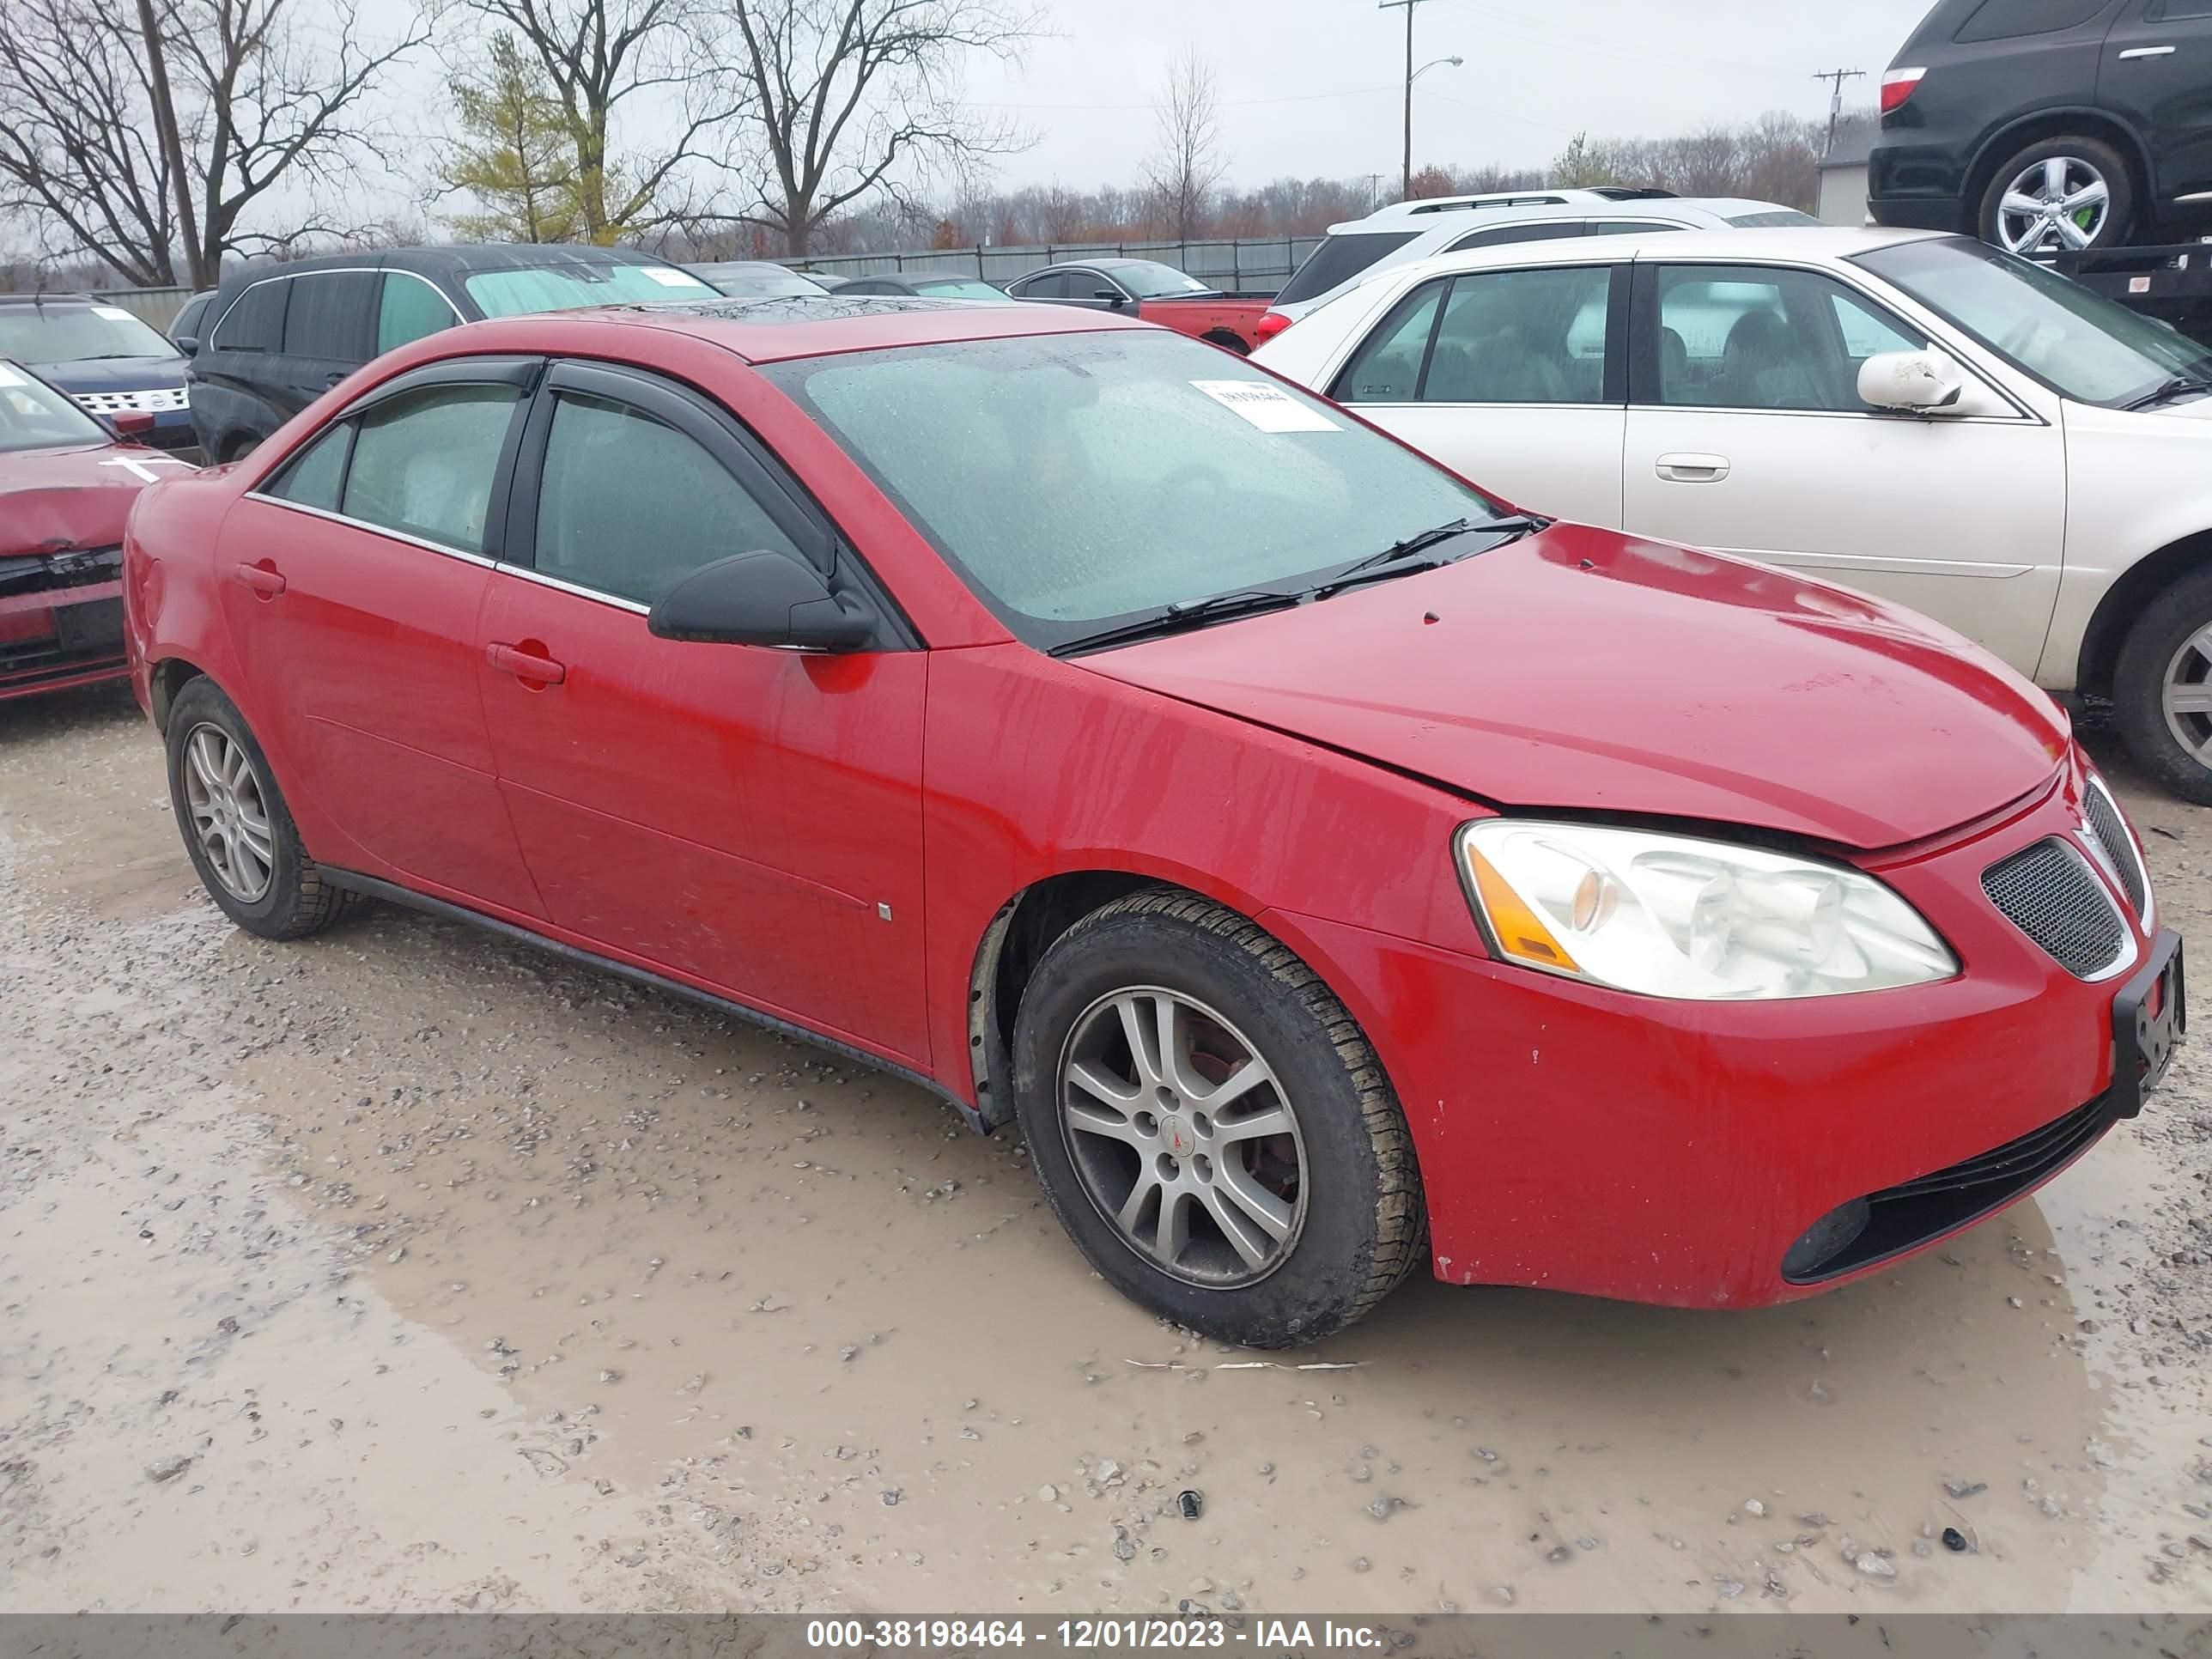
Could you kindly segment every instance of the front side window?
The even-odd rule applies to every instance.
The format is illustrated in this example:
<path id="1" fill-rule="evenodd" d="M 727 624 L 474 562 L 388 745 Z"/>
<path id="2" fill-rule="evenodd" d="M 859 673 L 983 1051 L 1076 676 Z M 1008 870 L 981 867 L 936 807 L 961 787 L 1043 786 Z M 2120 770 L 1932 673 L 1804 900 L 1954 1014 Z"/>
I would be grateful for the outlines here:
<path id="1" fill-rule="evenodd" d="M 517 389 L 505 386 L 439 386 L 398 396 L 360 416 L 341 509 L 346 517 L 466 552 L 480 554 L 502 449 L 517 402 Z"/>
<path id="2" fill-rule="evenodd" d="M 154 357 L 173 359 L 179 355 L 173 345 L 149 325 L 122 307 L 99 304 L 0 304 L 0 357 L 27 364 L 50 365 L 103 358 Z"/>
<path id="3" fill-rule="evenodd" d="M 464 277 L 463 287 L 486 319 L 604 305 L 712 301 L 722 297 L 714 288 L 672 265 L 580 263 L 477 272 Z"/>
<path id="4" fill-rule="evenodd" d="M 291 284 L 288 278 L 259 282 L 246 289 L 228 307 L 218 324 L 213 344 L 217 350 L 274 353 L 282 349 L 287 295 Z"/>
<path id="5" fill-rule="evenodd" d="M 802 556 L 750 494 L 698 441 L 628 404 L 564 390 L 558 394 L 546 446 L 537 519 L 534 568 L 547 576 L 648 606 L 702 566 L 733 555 L 762 550 Z"/>
<path id="6" fill-rule="evenodd" d="M 1477 525 L 1498 514 L 1495 503 L 1391 440 L 1354 424 L 1330 405 L 1194 341 L 1163 331 L 1119 331 L 1017 337 L 862 352 L 769 365 L 764 372 L 838 441 L 1020 639 L 1044 649 L 1093 634 L 1102 622 L 1145 618 L 1178 601 L 1323 577 L 1425 529 L 1463 519 Z"/>
<path id="7" fill-rule="evenodd" d="M 458 319 L 449 301 L 427 280 L 410 273 L 387 271 L 384 276 L 378 303 L 376 349 L 379 355 L 456 325 Z"/>
<path id="8" fill-rule="evenodd" d="M 1659 338 L 1657 401 L 1668 405 L 1754 410 L 1864 413 L 1869 410 L 1856 392 L 1858 369 L 1873 351 L 1917 349 L 1926 343 L 1838 283 L 1815 272 L 1754 267 L 1687 266 L 1661 269 L 1657 275 Z"/>
<path id="9" fill-rule="evenodd" d="M 365 362 L 370 355 L 370 322 L 374 309 L 380 278 L 375 273 L 364 271 L 307 273 L 292 279 L 292 294 L 285 314 L 282 348 L 286 355 L 356 363 Z"/>
<path id="10" fill-rule="evenodd" d="M 330 428 L 307 446 L 302 453 L 289 462 L 264 493 L 282 500 L 331 513 L 338 511 L 347 458 L 356 425 L 349 420 Z"/>
<path id="11" fill-rule="evenodd" d="M 1854 257 L 1854 262 L 1887 281 L 2018 368 L 2063 395 L 2080 401 L 2119 407 L 2173 380 L 2212 380 L 2212 351 L 2160 322 L 2141 316 L 2035 264 L 1964 238 L 1941 238 L 1901 243 Z"/>
<path id="12" fill-rule="evenodd" d="M 62 393 L 7 362 L 0 362 L 0 453 L 83 445 L 105 445 L 112 441 L 109 432 Z"/>

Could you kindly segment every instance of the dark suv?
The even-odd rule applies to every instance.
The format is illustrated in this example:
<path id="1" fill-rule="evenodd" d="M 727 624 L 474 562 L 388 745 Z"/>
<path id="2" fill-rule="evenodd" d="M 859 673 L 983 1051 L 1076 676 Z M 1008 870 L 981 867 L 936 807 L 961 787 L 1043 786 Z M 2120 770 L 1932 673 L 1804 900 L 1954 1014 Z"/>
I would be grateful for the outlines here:
<path id="1" fill-rule="evenodd" d="M 89 295 L 50 294 L 39 295 L 0 295 L 0 357 L 24 364 L 94 416 L 149 415 L 153 424 L 136 435 L 137 441 L 167 451 L 190 453 L 196 442 L 187 409 L 185 361 L 172 343 L 131 312 Z"/>
<path id="2" fill-rule="evenodd" d="M 1869 160 L 1869 210 L 1881 224 L 1966 232 L 2024 255 L 2174 239 L 2212 225 L 2212 0 L 1939 0 L 1886 72 L 1881 88 L 1881 132 Z"/>
<path id="3" fill-rule="evenodd" d="M 592 246 L 492 244 L 330 255 L 249 270 L 224 283 L 198 322 L 205 334 L 179 334 L 176 345 L 190 356 L 190 416 L 210 462 L 234 460 L 349 374 L 381 353 L 457 324 L 507 315 L 605 304 L 713 300 L 718 290 L 680 267 L 625 250 Z"/>

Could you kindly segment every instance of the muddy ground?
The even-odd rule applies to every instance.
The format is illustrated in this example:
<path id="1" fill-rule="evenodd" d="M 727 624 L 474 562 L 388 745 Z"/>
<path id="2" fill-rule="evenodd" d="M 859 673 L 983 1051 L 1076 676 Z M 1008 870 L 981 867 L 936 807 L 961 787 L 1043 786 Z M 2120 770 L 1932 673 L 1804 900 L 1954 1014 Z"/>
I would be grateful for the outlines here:
<path id="1" fill-rule="evenodd" d="M 178 843 L 155 738 L 119 691 L 0 708 L 0 1608 L 11 1610 L 743 1608 L 867 1611 L 1617 1609 L 2203 1609 L 2212 1606 L 2212 1031 L 2185 1050 L 2153 1108 L 2036 1199 L 1903 1269 L 1806 1304 L 1755 1313 L 1690 1315 L 1537 1293 L 1410 1285 L 1348 1334 L 1270 1364 L 1188 1340 L 1110 1294 L 1049 1220 L 1013 1138 L 975 1139 L 916 1090 L 700 1009 L 439 921 L 385 907 L 312 942 L 272 946 L 233 931 L 200 894 Z M 2168 921 L 2212 941 L 2212 815 L 2130 789 Z"/>

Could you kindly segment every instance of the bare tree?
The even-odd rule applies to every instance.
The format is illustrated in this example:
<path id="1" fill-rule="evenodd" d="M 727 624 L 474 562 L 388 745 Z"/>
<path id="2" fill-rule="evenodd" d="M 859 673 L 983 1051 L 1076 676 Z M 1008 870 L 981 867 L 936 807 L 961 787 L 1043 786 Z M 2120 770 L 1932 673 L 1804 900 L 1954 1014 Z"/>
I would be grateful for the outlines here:
<path id="1" fill-rule="evenodd" d="M 374 96 L 391 66 L 428 38 L 416 19 L 392 37 L 374 40 L 360 26 L 356 0 L 156 0 L 155 8 L 200 239 L 195 268 L 216 271 L 225 254 L 281 250 L 312 235 L 341 233 L 350 226 L 309 210 L 294 210 L 283 230 L 255 228 L 254 216 L 272 191 L 340 198 L 366 161 L 383 156 L 390 137 L 373 116 Z M 8 0 L 0 8 L 0 209 L 32 219 L 52 254 L 90 253 L 128 281 L 151 286 L 174 283 L 179 240 L 171 167 L 157 142 L 143 38 L 114 7 L 95 0 Z"/>
<path id="2" fill-rule="evenodd" d="M 698 0 L 446 0 L 513 32 L 544 72 L 562 113 L 574 155 L 567 171 L 573 179 L 575 234 L 602 245 L 696 218 L 703 204 L 685 193 L 698 164 L 712 161 L 709 137 L 739 114 L 741 106 L 717 85 L 694 37 L 705 10 Z M 617 144 L 615 127 L 630 106 L 640 119 L 665 124 L 665 106 L 672 102 L 679 109 L 668 138 L 626 152 Z"/>
<path id="3" fill-rule="evenodd" d="M 1035 31 L 1034 18 L 1014 0 L 723 0 L 731 26 L 723 40 L 726 70 L 747 94 L 762 129 L 763 149 L 752 185 L 753 204 L 737 216 L 781 234 L 790 254 L 805 255 L 817 231 L 843 209 L 879 193 L 908 199 L 917 179 L 934 169 L 967 170 L 981 158 L 1017 151 L 1028 142 L 1008 124 L 978 115 L 958 99 L 961 60 L 974 52 L 1014 58 Z"/>
<path id="4" fill-rule="evenodd" d="M 1147 168 L 1146 179 L 1169 231 L 1180 240 L 1202 233 L 1210 198 L 1225 173 L 1227 159 L 1220 141 L 1217 82 L 1209 62 L 1194 48 L 1188 48 L 1174 63 L 1156 107 L 1160 146 Z"/>

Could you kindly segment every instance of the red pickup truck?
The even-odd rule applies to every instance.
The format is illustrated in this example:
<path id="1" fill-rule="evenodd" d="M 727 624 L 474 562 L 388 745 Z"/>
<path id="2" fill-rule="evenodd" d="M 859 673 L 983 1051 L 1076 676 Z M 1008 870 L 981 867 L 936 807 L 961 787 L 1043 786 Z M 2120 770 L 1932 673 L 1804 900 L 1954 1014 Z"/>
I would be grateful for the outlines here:
<path id="1" fill-rule="evenodd" d="M 1255 329 L 1272 303 L 1273 295 L 1226 295 L 1170 266 L 1154 261 L 1115 257 L 1059 263 L 1027 274 L 1006 284 L 1006 291 L 1015 299 L 1135 313 L 1140 318 L 1241 353 L 1249 353 L 1260 341 Z"/>

